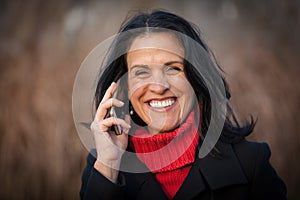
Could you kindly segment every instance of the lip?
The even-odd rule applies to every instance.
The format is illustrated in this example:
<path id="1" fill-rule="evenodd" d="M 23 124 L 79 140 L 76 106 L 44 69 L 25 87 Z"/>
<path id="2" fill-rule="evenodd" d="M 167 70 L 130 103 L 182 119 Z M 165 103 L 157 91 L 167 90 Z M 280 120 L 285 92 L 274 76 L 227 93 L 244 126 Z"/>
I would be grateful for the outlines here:
<path id="1" fill-rule="evenodd" d="M 164 98 L 152 98 L 148 100 L 145 102 L 148 108 L 153 111 L 158 112 L 166 112 L 170 110 L 175 106 L 176 106 L 176 105 L 178 101 L 177 102 L 177 97 L 166 97 Z M 155 108 L 151 106 L 150 107 L 150 102 L 153 101 L 164 101 L 167 100 L 174 100 L 174 103 L 172 105 L 162 108 Z"/>

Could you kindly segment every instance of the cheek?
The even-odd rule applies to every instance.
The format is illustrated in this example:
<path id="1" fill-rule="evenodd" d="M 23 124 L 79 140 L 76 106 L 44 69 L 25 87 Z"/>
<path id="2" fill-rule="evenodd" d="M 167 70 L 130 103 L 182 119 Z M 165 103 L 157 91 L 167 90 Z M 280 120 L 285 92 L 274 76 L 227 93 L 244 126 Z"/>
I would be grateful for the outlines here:
<path id="1" fill-rule="evenodd" d="M 184 95 L 189 96 L 193 94 L 193 89 L 191 85 L 184 75 L 179 75 L 170 79 L 169 80 L 170 86 L 171 84 L 174 88 L 175 91 L 175 89 L 177 90 Z"/>
<path id="2" fill-rule="evenodd" d="M 189 82 L 186 86 L 186 94 L 187 102 L 190 106 L 190 104 L 193 105 L 197 100 L 197 98 L 193 88 L 190 84 Z"/>
<path id="3" fill-rule="evenodd" d="M 143 90 L 143 86 L 144 88 L 143 82 L 139 81 L 135 79 L 130 79 L 129 77 L 128 82 L 128 95 L 129 99 L 134 98 L 141 95 L 141 94 Z"/>
<path id="4" fill-rule="evenodd" d="M 185 112 L 186 112 L 190 111 L 197 100 L 196 96 L 194 92 L 194 90 L 191 85 L 185 77 L 181 77 L 180 79 L 178 78 L 175 83 L 175 85 L 174 85 L 180 94 L 179 95 L 181 96 L 181 100 L 180 104 L 183 104 L 180 106 L 182 106 L 181 110 Z"/>
<path id="5" fill-rule="evenodd" d="M 136 99 L 137 94 L 136 94 L 137 92 L 135 88 L 134 90 L 134 83 L 133 83 L 129 81 L 128 84 L 128 97 L 132 104 Z"/>
<path id="6" fill-rule="evenodd" d="M 128 97 L 131 102 L 132 105 L 136 111 L 142 106 L 142 98 L 145 93 L 145 87 L 144 87 L 136 82 L 131 82 L 133 83 L 129 83 L 128 92 Z"/>

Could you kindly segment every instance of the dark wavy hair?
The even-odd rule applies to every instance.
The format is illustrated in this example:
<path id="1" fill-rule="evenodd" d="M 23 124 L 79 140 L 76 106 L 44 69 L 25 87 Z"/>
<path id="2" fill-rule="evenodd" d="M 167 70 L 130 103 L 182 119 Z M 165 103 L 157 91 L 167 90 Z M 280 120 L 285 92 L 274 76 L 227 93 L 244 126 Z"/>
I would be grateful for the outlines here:
<path id="1" fill-rule="evenodd" d="M 223 130 L 221 136 L 222 140 L 229 143 L 235 143 L 247 136 L 254 130 L 255 123 L 251 114 L 250 120 L 244 124 L 240 125 L 233 111 L 227 101 L 230 99 L 230 93 L 227 82 L 222 74 L 222 70 L 217 63 L 213 54 L 201 38 L 201 32 L 197 29 L 195 25 L 176 15 L 165 11 L 155 10 L 149 13 L 138 13 L 126 19 L 121 26 L 119 33 L 123 33 L 127 32 L 126 37 L 117 37 L 111 47 L 107 61 L 99 77 L 95 94 L 95 108 L 97 108 L 103 97 L 105 92 L 112 82 L 120 79 L 123 75 L 127 73 L 127 67 L 126 54 L 122 54 L 123 51 L 129 48 L 133 39 L 145 33 L 145 31 L 159 32 L 166 31 L 177 32 L 186 36 L 187 36 L 197 42 L 207 53 L 210 57 L 211 61 L 215 63 L 214 69 L 221 77 L 225 87 L 227 112 L 222 114 L 225 119 Z M 194 90 L 199 102 L 202 104 L 202 111 L 201 138 L 203 139 L 207 132 L 210 123 L 211 117 L 212 104 L 210 94 L 205 79 L 192 64 L 185 59 L 184 62 L 184 72 L 187 78 Z M 181 37 L 177 37 L 182 44 L 185 50 L 185 56 L 189 56 L 198 58 L 197 52 Z M 137 123 L 142 123 L 138 116 L 134 116 L 133 120 Z"/>

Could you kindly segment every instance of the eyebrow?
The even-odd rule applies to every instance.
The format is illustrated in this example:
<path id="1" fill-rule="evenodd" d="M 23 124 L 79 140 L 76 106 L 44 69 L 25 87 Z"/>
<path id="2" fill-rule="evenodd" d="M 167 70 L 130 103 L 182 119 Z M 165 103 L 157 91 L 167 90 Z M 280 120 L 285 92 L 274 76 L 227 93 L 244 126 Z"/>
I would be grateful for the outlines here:
<path id="1" fill-rule="evenodd" d="M 150 67 L 148 65 L 144 65 L 140 64 L 142 65 L 135 65 L 130 68 L 130 71 L 134 70 L 136 68 L 145 68 L 145 69 Z M 183 64 L 183 62 L 181 61 L 171 61 L 163 64 L 166 66 L 170 66 L 168 65 L 177 64 L 175 63 L 179 64 Z"/>
<path id="2" fill-rule="evenodd" d="M 171 61 L 164 64 L 164 65 L 168 66 L 169 65 L 176 64 L 174 63 L 183 64 L 183 62 L 181 61 Z"/>

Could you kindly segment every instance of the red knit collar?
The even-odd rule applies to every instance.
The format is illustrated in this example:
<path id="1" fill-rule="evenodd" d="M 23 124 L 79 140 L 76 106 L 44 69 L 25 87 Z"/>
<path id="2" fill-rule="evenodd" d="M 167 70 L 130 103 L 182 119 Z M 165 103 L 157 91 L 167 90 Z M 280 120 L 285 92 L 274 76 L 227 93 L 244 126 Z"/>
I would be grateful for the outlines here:
<path id="1" fill-rule="evenodd" d="M 189 164 L 193 163 L 195 159 L 195 154 L 198 143 L 199 136 L 198 131 L 198 124 L 195 120 L 195 114 L 193 110 L 189 115 L 184 123 L 178 128 L 173 131 L 167 133 L 154 135 L 152 137 L 150 134 L 145 128 L 141 127 L 136 128 L 134 132 L 134 136 L 130 136 L 130 143 L 136 153 L 138 158 L 154 173 L 160 172 L 169 171 L 180 168 Z"/>

